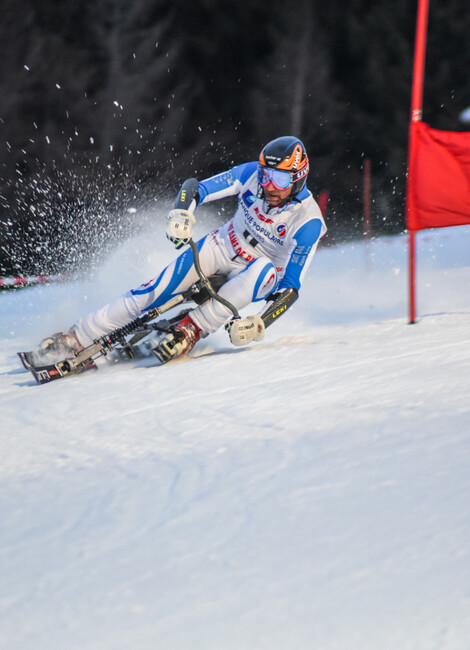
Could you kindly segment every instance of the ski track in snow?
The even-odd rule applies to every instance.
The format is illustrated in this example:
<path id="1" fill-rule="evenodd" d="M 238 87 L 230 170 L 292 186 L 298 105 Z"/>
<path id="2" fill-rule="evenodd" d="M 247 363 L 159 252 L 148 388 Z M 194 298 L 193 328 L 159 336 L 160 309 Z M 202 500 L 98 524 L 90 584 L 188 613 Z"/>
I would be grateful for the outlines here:
<path id="1" fill-rule="evenodd" d="M 267 333 L 264 341 L 241 350 L 230 347 L 223 331 L 198 344 L 191 357 L 159 368 L 148 363 L 102 364 L 99 370 L 39 387 L 20 365 L 15 351 L 29 348 L 44 335 L 70 325 L 77 316 L 152 275 L 173 256 L 170 250 L 152 251 L 153 236 L 127 243 L 112 256 L 93 280 L 0 293 L 0 409 L 0 649 L 5 650 L 155 650 L 285 650 L 467 650 L 470 633 L 470 346 L 470 227 L 422 233 L 418 236 L 418 324 L 407 325 L 406 238 L 396 237 L 318 251 L 298 303 Z"/>

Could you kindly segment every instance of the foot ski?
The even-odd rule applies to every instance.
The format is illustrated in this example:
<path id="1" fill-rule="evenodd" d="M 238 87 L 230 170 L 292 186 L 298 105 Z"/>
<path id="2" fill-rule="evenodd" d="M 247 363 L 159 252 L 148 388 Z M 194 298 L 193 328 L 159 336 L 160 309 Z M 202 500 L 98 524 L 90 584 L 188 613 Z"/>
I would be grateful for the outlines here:
<path id="1" fill-rule="evenodd" d="M 18 355 L 26 369 L 32 373 L 38 384 L 43 384 L 63 377 L 67 375 L 76 374 L 91 369 L 97 369 L 95 362 L 91 359 L 86 362 L 74 365 L 74 359 L 67 359 L 48 365 L 34 365 L 32 352 L 18 352 Z"/>

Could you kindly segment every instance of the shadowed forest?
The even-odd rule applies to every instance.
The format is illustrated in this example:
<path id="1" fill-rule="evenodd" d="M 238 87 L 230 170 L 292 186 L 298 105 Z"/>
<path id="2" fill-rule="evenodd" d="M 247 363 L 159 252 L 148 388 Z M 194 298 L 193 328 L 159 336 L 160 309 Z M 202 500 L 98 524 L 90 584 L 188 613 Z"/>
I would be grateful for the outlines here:
<path id="1" fill-rule="evenodd" d="M 254 0 L 249 3 L 230 0 L 167 1 L 159 0 L 76 0 L 53 3 L 48 0 L 3 0 L 0 33 L 0 274 L 67 271 L 142 227 L 141 214 L 150 214 L 157 204 L 169 201 L 187 175 L 203 178 L 246 160 L 256 159 L 263 144 L 278 135 L 293 134 L 304 140 L 312 164 L 308 187 L 316 197 L 322 190 L 330 193 L 327 215 L 329 243 L 362 235 L 363 167 L 369 159 L 372 172 L 372 235 L 404 230 L 404 196 L 416 9 L 416 2 L 408 0 L 298 0 Z M 431 0 L 430 7 L 423 119 L 433 127 L 453 131 L 470 129 L 459 117 L 470 104 L 470 13 L 464 0 Z"/>

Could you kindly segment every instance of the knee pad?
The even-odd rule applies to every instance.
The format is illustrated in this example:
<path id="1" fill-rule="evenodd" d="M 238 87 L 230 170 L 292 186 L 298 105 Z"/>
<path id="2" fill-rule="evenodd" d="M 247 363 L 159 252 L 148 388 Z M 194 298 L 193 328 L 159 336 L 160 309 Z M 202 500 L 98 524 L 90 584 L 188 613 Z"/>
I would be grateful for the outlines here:
<path id="1" fill-rule="evenodd" d="M 250 264 L 247 270 L 257 274 L 257 276 L 253 292 L 253 302 L 264 300 L 269 294 L 275 290 L 278 282 L 276 268 L 272 263 L 263 258 L 259 258 Z"/>

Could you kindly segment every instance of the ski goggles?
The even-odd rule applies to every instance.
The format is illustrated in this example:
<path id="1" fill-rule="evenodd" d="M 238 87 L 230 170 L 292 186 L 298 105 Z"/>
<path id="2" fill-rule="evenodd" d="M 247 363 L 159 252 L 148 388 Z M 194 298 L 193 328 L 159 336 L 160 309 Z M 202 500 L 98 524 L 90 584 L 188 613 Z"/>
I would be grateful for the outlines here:
<path id="1" fill-rule="evenodd" d="M 259 164 L 258 169 L 258 180 L 261 186 L 266 187 L 271 181 L 278 190 L 284 190 L 289 188 L 293 182 L 291 172 L 275 169 L 267 168 Z"/>

